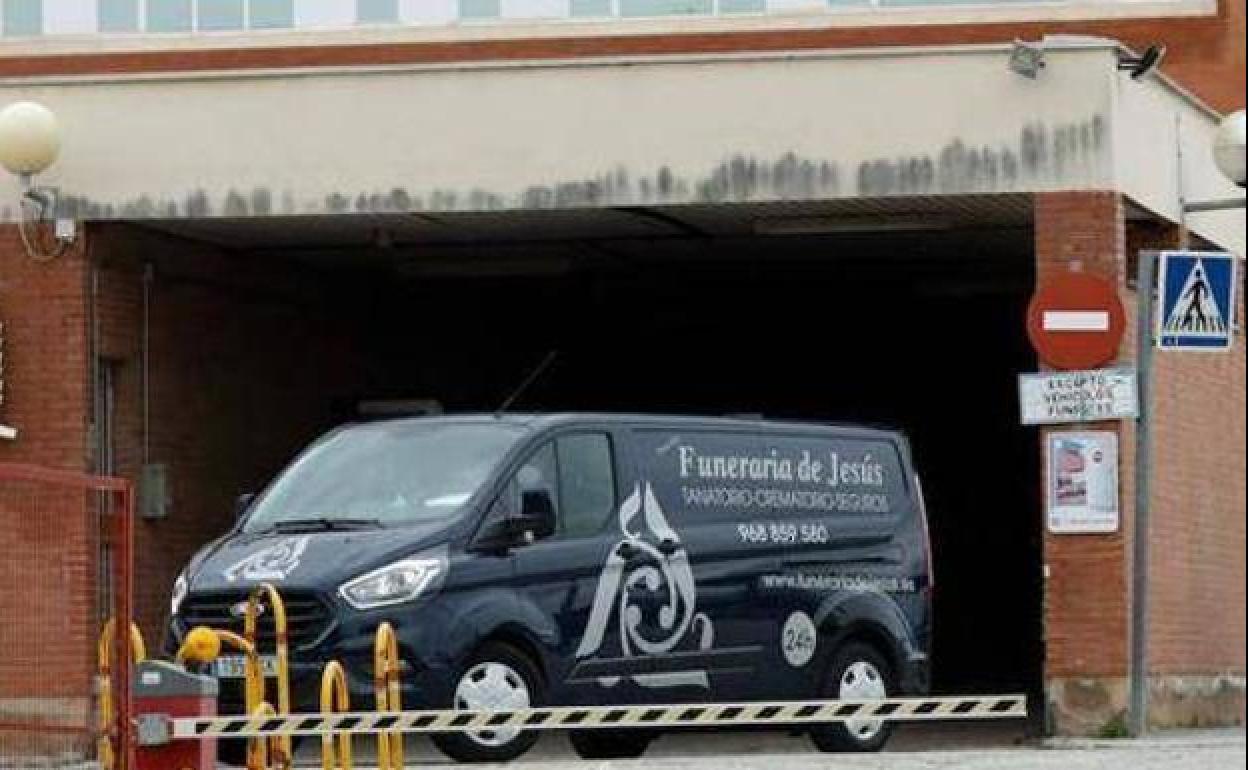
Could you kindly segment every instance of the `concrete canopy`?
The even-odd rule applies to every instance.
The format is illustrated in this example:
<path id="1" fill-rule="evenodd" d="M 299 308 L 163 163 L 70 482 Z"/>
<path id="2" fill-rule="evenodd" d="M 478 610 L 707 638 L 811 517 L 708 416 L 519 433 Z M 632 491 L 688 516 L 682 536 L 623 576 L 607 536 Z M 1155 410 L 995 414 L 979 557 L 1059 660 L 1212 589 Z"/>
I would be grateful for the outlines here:
<path id="1" fill-rule="evenodd" d="M 1050 39 L 1045 42 L 1047 65 L 1034 80 L 1009 71 L 1009 46 L 851 50 L 779 55 L 728 55 L 198 74 L 46 78 L 0 83 L 0 100 L 34 98 L 55 109 L 66 129 L 63 156 L 37 183 L 60 188 L 60 214 L 86 220 L 284 217 L 415 212 L 470 212 L 1026 193 L 1065 190 L 1117 190 L 1163 218 L 1178 219 L 1180 200 L 1233 196 L 1237 191 L 1214 168 L 1208 147 L 1217 116 L 1159 76 L 1134 80 L 1117 70 L 1118 44 L 1104 40 Z M 1244 252 L 1242 216 L 1233 212 L 1196 215 L 1192 231 L 1226 248 Z M 16 213 L 17 184 L 6 180 L 0 214 L 11 221 Z"/>

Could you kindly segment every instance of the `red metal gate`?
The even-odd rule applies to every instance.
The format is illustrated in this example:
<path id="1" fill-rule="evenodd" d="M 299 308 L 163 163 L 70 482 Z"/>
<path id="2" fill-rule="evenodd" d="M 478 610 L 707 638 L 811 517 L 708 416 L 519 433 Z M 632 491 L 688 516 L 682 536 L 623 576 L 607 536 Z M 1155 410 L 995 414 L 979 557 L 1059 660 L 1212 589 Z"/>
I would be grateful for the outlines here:
<path id="1" fill-rule="evenodd" d="M 109 618 L 128 619 L 132 616 L 133 495 L 129 481 L 24 465 L 0 463 L 0 766 L 7 768 L 72 766 L 97 755 L 96 742 L 103 732 L 115 747 L 130 747 L 130 688 L 120 684 L 129 681 L 132 655 L 130 633 L 115 633 L 106 649 L 99 646 L 100 632 Z M 116 694 L 109 726 L 101 731 L 98 693 L 105 688 Z M 96 678 L 101 656 L 111 680 L 107 686 Z M 128 751 L 120 750 L 118 768 L 132 767 Z M 129 621 L 116 621 L 119 629 L 128 627 Z"/>

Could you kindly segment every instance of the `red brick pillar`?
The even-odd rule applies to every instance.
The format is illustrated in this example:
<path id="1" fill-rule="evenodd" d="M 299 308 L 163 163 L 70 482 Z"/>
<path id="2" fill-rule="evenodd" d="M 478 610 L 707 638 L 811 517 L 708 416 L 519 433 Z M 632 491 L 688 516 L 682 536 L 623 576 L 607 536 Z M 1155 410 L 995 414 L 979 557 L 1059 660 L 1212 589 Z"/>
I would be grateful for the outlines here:
<path id="1" fill-rule="evenodd" d="M 1050 724 L 1058 733 L 1092 733 L 1116 726 L 1126 709 L 1129 618 L 1129 533 L 1132 514 L 1132 426 L 1127 422 L 1080 424 L 1076 429 L 1109 430 L 1118 432 L 1121 528 L 1114 534 L 1053 535 L 1042 521 L 1046 572 L 1044 605 L 1045 685 Z M 1112 192 L 1038 193 L 1034 198 L 1034 218 L 1037 285 L 1042 285 L 1049 276 L 1071 270 L 1096 274 L 1112 280 L 1120 289 L 1125 305 L 1131 306 L 1132 298 L 1126 294 L 1123 205 L 1119 194 Z M 1134 358 L 1133 323 L 1129 322 L 1119 361 L 1125 363 Z M 1037 439 L 1043 442 L 1059 427 L 1042 429 Z M 1042 490 L 1047 490 L 1048 468 L 1042 462 Z"/>

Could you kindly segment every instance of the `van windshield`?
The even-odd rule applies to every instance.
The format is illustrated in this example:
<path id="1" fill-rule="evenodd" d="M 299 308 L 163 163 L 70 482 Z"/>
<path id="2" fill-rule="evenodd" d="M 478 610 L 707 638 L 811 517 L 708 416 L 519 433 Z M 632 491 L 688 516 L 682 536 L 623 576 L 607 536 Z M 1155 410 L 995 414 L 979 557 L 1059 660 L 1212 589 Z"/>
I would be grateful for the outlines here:
<path id="1" fill-rule="evenodd" d="M 242 530 L 256 532 L 313 522 L 336 525 L 396 526 L 447 519 L 456 514 L 481 485 L 522 432 L 519 428 L 501 423 L 402 421 L 349 427 L 312 446 L 288 467 L 254 506 Z"/>

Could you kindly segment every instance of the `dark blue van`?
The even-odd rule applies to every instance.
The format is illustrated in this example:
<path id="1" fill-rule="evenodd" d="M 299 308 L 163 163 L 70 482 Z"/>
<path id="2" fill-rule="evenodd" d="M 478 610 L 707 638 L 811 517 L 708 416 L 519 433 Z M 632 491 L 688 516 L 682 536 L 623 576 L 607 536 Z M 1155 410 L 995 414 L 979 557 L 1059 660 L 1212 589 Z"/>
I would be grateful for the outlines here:
<path id="1" fill-rule="evenodd" d="M 294 709 L 316 710 L 320 670 L 332 658 L 347 666 L 354 704 L 371 704 L 373 635 L 383 620 L 397 627 L 406 707 L 513 708 L 528 706 L 878 697 L 927 691 L 931 577 L 923 502 L 906 441 L 896 432 L 850 427 L 714 418 L 568 414 L 541 416 L 461 416 L 386 420 L 343 427 L 318 440 L 249 505 L 232 531 L 196 554 L 173 588 L 170 645 L 196 624 L 241 629 L 241 604 L 252 585 L 276 583 L 288 603 Z M 495 761 L 517 757 L 535 742 L 533 733 L 499 730 L 437 736 L 438 747 L 460 761 Z M 865 721 L 812 728 L 812 739 L 823 750 L 876 750 L 888 739 L 888 724 Z M 654 733 L 587 730 L 570 736 L 582 757 L 640 756 Z M 227 657 L 217 662 L 226 713 L 241 708 L 241 661 Z"/>

